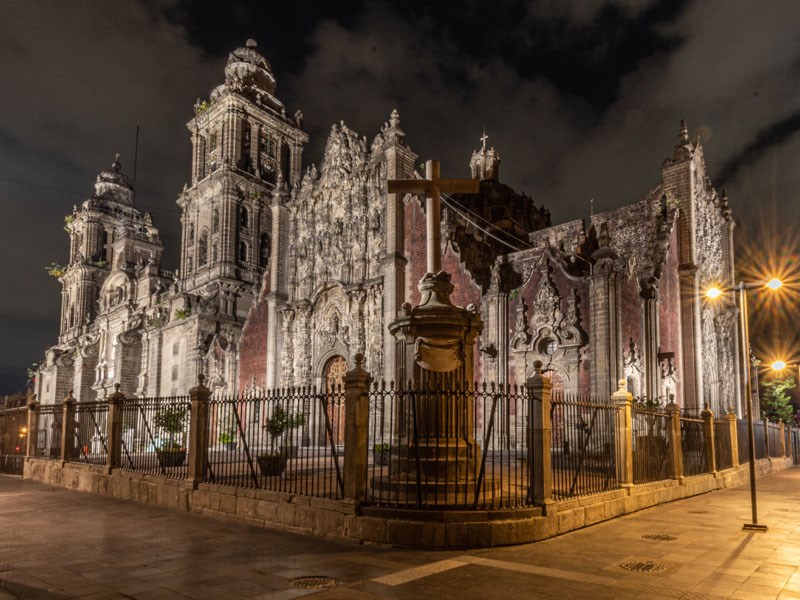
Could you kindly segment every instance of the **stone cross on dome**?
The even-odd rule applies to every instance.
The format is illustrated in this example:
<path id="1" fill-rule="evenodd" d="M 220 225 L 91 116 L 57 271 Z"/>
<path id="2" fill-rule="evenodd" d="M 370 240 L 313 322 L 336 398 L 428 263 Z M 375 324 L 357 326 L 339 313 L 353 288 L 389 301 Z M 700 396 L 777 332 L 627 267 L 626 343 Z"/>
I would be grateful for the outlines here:
<path id="1" fill-rule="evenodd" d="M 427 272 L 435 274 L 441 270 L 441 241 L 440 196 L 441 192 L 452 193 L 464 193 L 475 194 L 479 192 L 479 181 L 474 179 L 446 179 L 440 178 L 440 163 L 436 160 L 427 160 L 426 165 L 426 179 L 388 180 L 388 193 L 406 193 L 419 194 L 424 193 L 426 197 L 426 236 Z"/>
<path id="2" fill-rule="evenodd" d="M 489 137 L 486 133 L 485 127 L 484 126 L 483 133 L 483 134 L 480 139 L 482 142 L 482 151 L 485 152 L 486 150 L 486 141 Z"/>

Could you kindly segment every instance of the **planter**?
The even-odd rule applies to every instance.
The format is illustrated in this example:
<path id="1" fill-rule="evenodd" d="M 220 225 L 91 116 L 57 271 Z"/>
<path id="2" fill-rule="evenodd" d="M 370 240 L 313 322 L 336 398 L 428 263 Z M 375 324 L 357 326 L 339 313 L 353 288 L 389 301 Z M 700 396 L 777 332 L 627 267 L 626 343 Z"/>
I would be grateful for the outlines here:
<path id="1" fill-rule="evenodd" d="M 374 464 L 383 466 L 389 463 L 390 452 L 389 448 L 374 448 L 373 451 Z"/>
<path id="2" fill-rule="evenodd" d="M 165 467 L 175 467 L 182 466 L 185 462 L 187 451 L 184 449 L 177 450 L 156 450 L 161 463 Z"/>
<path id="3" fill-rule="evenodd" d="M 287 460 L 289 459 L 293 459 L 297 458 L 298 454 L 298 446 L 294 445 L 286 446 L 282 445 L 278 448 L 282 457 Z"/>
<path id="4" fill-rule="evenodd" d="M 256 458 L 262 475 L 267 476 L 276 476 L 281 475 L 285 467 L 286 461 L 285 457 L 281 455 L 263 455 Z"/>

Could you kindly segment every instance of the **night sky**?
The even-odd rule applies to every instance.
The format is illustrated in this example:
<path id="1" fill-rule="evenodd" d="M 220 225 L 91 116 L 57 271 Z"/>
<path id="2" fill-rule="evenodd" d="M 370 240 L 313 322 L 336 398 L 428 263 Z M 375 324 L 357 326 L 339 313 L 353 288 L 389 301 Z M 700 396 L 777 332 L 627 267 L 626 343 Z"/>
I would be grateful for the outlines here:
<path id="1" fill-rule="evenodd" d="M 123 170 L 132 176 L 136 126 L 140 126 L 136 206 L 152 213 L 165 245 L 164 268 L 176 269 L 179 245 L 179 212 L 174 200 L 190 175 L 190 136 L 186 128 L 195 101 L 221 82 L 228 52 L 253 37 L 271 64 L 288 114 L 301 108 L 310 138 L 305 164 L 319 160 L 331 124 L 342 121 L 371 140 L 396 107 L 409 143 L 422 159 L 440 158 L 444 177 L 468 176 L 468 160 L 484 129 L 502 158 L 501 179 L 550 209 L 555 223 L 589 216 L 591 198 L 596 212 L 632 203 L 659 183 L 660 166 L 677 141 L 680 118 L 686 118 L 692 136 L 701 135 L 710 172 L 717 188 L 725 188 L 739 223 L 740 263 L 745 277 L 758 277 L 770 267 L 797 269 L 800 180 L 800 1 L 564 1 L 425 2 L 175 1 L 6 2 L 0 20 L 0 241 L 4 265 L 0 277 L 0 394 L 23 389 L 26 370 L 57 337 L 61 285 L 44 271 L 46 264 L 67 261 L 68 239 L 62 218 L 91 194 L 95 177 L 120 151 Z M 756 306 L 754 346 L 766 358 L 778 346 L 798 359 L 797 296 Z"/>

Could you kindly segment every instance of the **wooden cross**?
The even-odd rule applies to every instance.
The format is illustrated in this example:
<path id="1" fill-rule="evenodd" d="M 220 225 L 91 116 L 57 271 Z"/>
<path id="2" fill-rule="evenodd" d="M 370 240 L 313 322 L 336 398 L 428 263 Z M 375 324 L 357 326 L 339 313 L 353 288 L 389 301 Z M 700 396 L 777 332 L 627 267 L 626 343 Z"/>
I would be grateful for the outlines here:
<path id="1" fill-rule="evenodd" d="M 479 192 L 479 180 L 473 179 L 440 179 L 440 165 L 438 160 L 427 160 L 426 165 L 426 179 L 388 180 L 388 193 L 408 193 L 417 194 L 426 193 L 426 232 L 427 272 L 436 274 L 441 270 L 441 247 L 440 192 L 455 193 L 467 193 L 474 194 Z"/>

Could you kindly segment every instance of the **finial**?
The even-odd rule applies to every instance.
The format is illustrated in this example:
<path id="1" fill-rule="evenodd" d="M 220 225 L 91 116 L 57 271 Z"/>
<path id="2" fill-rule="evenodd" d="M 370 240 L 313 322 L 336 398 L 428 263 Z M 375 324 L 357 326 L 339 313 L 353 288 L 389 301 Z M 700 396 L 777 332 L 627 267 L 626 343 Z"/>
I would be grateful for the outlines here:
<path id="1" fill-rule="evenodd" d="M 354 356 L 354 360 L 357 369 L 363 368 L 363 364 L 365 359 L 364 355 L 362 353 L 358 353 Z"/>
<path id="2" fill-rule="evenodd" d="M 543 363 L 539 360 L 535 360 L 533 364 L 534 370 L 536 375 L 541 375 Z"/>
<path id="3" fill-rule="evenodd" d="M 254 39 L 250 38 L 248 38 L 245 45 L 248 48 L 255 48 L 257 47 L 257 43 Z"/>
<path id="4" fill-rule="evenodd" d="M 120 157 L 120 153 L 116 153 L 114 162 L 112 164 L 112 168 L 116 171 L 120 171 L 121 169 Z"/>
<path id="5" fill-rule="evenodd" d="M 689 136 L 687 127 L 685 119 L 681 119 L 680 124 L 680 128 L 679 139 L 682 144 L 685 144 L 689 142 Z"/>
<path id="6" fill-rule="evenodd" d="M 198 376 L 198 381 L 200 386 L 202 386 L 204 385 L 205 377 L 201 372 Z"/>
<path id="7" fill-rule="evenodd" d="M 392 128 L 396 128 L 399 126 L 400 122 L 399 114 L 396 108 L 392 110 L 390 117 L 390 124 Z"/>
<path id="8" fill-rule="evenodd" d="M 485 125 L 483 129 L 483 134 L 480 139 L 482 142 L 482 151 L 485 152 L 486 150 L 486 140 L 488 139 L 488 135 L 486 133 Z"/>
<path id="9" fill-rule="evenodd" d="M 115 386 L 115 390 L 118 394 L 122 385 L 120 383 L 116 383 Z"/>

